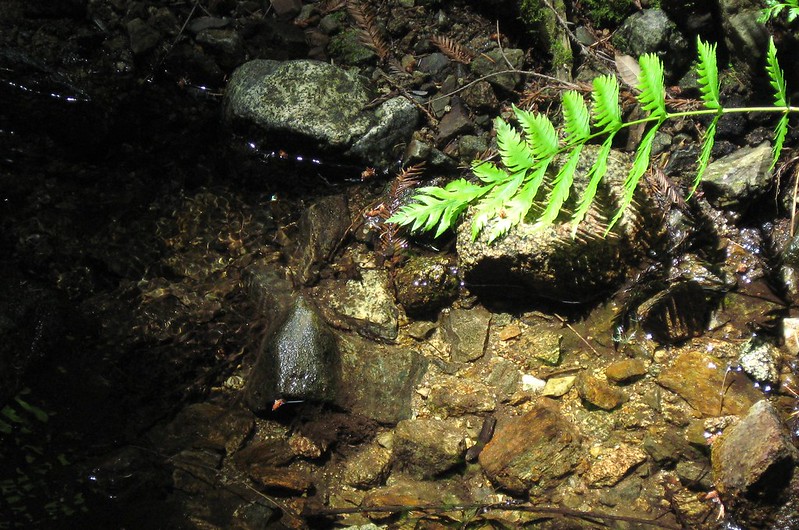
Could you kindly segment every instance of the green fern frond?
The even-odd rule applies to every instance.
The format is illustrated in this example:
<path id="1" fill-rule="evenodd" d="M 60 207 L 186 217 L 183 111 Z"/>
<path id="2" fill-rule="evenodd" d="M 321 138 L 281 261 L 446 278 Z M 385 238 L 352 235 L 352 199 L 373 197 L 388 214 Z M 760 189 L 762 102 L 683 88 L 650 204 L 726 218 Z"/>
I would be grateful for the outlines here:
<path id="1" fill-rule="evenodd" d="M 596 194 L 600 180 L 606 172 L 607 168 L 607 163 L 611 150 L 613 135 L 611 135 L 605 141 L 598 152 L 596 160 L 590 169 L 587 177 L 589 181 L 583 194 L 578 202 L 576 210 L 572 218 L 572 229 L 571 236 L 575 237 L 578 229 L 578 225 L 582 222 L 590 208 Z"/>
<path id="2" fill-rule="evenodd" d="M 781 2 L 774 0 L 767 0 L 766 3 L 767 7 L 762 10 L 760 16 L 757 20 L 761 23 L 764 23 L 778 16 L 784 9 L 788 9 L 787 22 L 792 23 L 799 15 L 799 0 L 788 0 Z"/>
<path id="3" fill-rule="evenodd" d="M 530 151 L 525 143 L 516 129 L 500 118 L 495 118 L 495 125 L 497 144 L 498 149 L 503 165 L 511 172 L 525 171 L 534 165 L 534 160 L 530 155 Z"/>
<path id="4" fill-rule="evenodd" d="M 553 181 L 553 187 L 547 199 L 547 206 L 537 222 L 541 226 L 547 226 L 554 222 L 568 196 L 573 183 L 573 179 L 582 149 L 582 145 L 578 145 L 568 156 L 568 158 L 561 168 Z"/>
<path id="5" fill-rule="evenodd" d="M 410 231 L 431 231 L 436 228 L 435 237 L 439 236 L 452 226 L 464 209 L 492 188 L 471 184 L 463 178 L 448 183 L 444 188 L 434 187 L 422 187 L 412 199 L 416 202 L 403 206 L 386 221 L 403 226 L 410 225 Z"/>
<path id="6" fill-rule="evenodd" d="M 665 104 L 665 94 L 664 71 L 663 65 L 659 58 L 654 54 L 646 54 L 639 58 L 639 64 L 641 68 L 641 74 L 638 86 L 640 93 L 637 98 L 643 109 L 649 111 L 653 117 L 660 119 L 668 115 Z"/>
<path id="7" fill-rule="evenodd" d="M 495 186 L 476 207 L 473 217 L 472 226 L 472 238 L 476 238 L 479 233 L 488 223 L 492 219 L 502 210 L 504 206 L 517 192 L 524 180 L 524 172 L 517 172 L 512 175 L 510 179 L 501 185 Z"/>
<path id="8" fill-rule="evenodd" d="M 620 129 L 623 125 L 621 114 L 621 107 L 619 103 L 619 84 L 616 78 L 608 75 L 604 75 L 594 79 L 592 96 L 593 104 L 594 125 L 604 133 L 614 133 Z"/>
<path id="9" fill-rule="evenodd" d="M 717 114 L 707 128 L 704 134 L 702 149 L 697 164 L 697 172 L 688 196 L 691 197 L 697 188 L 701 180 L 708 165 L 714 143 L 717 123 L 721 115 Z"/>
<path id="10" fill-rule="evenodd" d="M 789 119 L 789 115 L 787 114 L 783 114 L 775 129 L 775 133 L 774 144 L 772 150 L 772 162 L 770 168 L 770 170 L 776 166 L 783 148 L 785 138 L 787 134 L 787 130 Z"/>
<path id="11" fill-rule="evenodd" d="M 720 109 L 721 105 L 719 95 L 720 90 L 716 54 L 716 44 L 711 45 L 702 41 L 697 37 L 697 46 L 699 62 L 697 67 L 698 79 L 701 94 L 706 108 L 711 109 Z"/>
<path id="12" fill-rule="evenodd" d="M 767 56 L 767 64 L 766 69 L 770 83 L 774 90 L 774 104 L 779 107 L 787 107 L 786 84 L 784 78 L 784 74 L 778 63 L 776 47 L 772 36 L 769 41 Z"/>
<path id="13" fill-rule="evenodd" d="M 534 114 L 519 108 L 514 105 L 513 109 L 524 133 L 526 142 L 535 160 L 540 161 L 550 159 L 556 155 L 560 148 L 557 132 L 552 123 L 544 114 Z"/>
<path id="14" fill-rule="evenodd" d="M 589 112 L 584 100 L 580 94 L 572 89 L 564 93 L 562 99 L 562 109 L 564 120 L 564 130 L 566 133 L 566 144 L 572 146 L 578 146 L 584 144 L 587 140 L 591 133 L 589 119 Z"/>
<path id="15" fill-rule="evenodd" d="M 502 183 L 510 178 L 508 173 L 505 169 L 501 168 L 494 163 L 490 161 L 477 160 L 472 163 L 471 168 L 473 174 L 479 178 L 484 183 L 488 185 L 496 185 Z"/>
<path id="16" fill-rule="evenodd" d="M 641 178 L 648 168 L 650 161 L 650 155 L 655 136 L 664 119 L 662 119 L 649 129 L 639 145 L 634 160 L 633 165 L 624 182 L 624 195 L 615 215 L 611 220 L 605 232 L 605 236 L 609 233 L 615 224 L 620 220 L 628 206 L 632 203 L 635 191 Z"/>

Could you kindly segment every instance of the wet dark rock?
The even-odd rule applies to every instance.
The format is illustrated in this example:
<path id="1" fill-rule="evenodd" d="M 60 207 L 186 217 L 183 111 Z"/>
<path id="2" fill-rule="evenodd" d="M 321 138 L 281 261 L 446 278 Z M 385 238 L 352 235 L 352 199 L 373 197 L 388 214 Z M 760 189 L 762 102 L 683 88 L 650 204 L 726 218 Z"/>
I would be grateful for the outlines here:
<path id="1" fill-rule="evenodd" d="M 398 423 L 394 431 L 393 448 L 393 460 L 395 466 L 419 478 L 431 478 L 443 473 L 457 465 L 463 463 L 466 450 L 466 431 L 451 420 L 423 419 L 415 420 L 404 420 Z"/>
<path id="2" fill-rule="evenodd" d="M 646 375 L 647 371 L 645 363 L 639 359 L 626 359 L 609 364 L 605 369 L 605 374 L 608 380 L 614 383 L 620 384 L 627 383 Z"/>
<path id="3" fill-rule="evenodd" d="M 173 485 L 176 490 L 193 495 L 203 495 L 215 487 L 217 480 L 216 476 L 224 455 L 207 449 L 186 449 L 173 456 L 171 460 L 174 464 L 173 475 Z"/>
<path id="4" fill-rule="evenodd" d="M 702 186 L 710 203 L 719 208 L 745 212 L 753 202 L 765 195 L 770 188 L 772 183 L 770 167 L 772 156 L 771 147 L 767 141 L 756 147 L 744 147 L 731 154 L 709 164 L 702 180 Z"/>
<path id="5" fill-rule="evenodd" d="M 231 20 L 226 18 L 222 18 L 206 16 L 192 18 L 187 27 L 189 31 L 195 34 L 199 33 L 204 30 L 211 29 L 218 29 L 226 27 L 231 24 Z"/>
<path id="6" fill-rule="evenodd" d="M 342 475 L 342 479 L 345 484 L 353 487 L 366 489 L 379 485 L 384 481 L 389 472 L 392 452 L 387 449 L 377 444 L 371 444 L 362 450 L 356 455 L 348 459 L 344 468 Z"/>
<path id="7" fill-rule="evenodd" d="M 233 454 L 251 434 L 254 424 L 254 417 L 250 412 L 240 408 L 227 409 L 208 403 L 195 403 L 183 408 L 170 423 L 149 433 L 151 441 L 167 454 L 181 449 L 190 448 L 198 449 L 203 448 L 223 454 Z"/>
<path id="8" fill-rule="evenodd" d="M 785 286 L 789 295 L 795 299 L 799 299 L 799 235 L 795 235 L 786 246 L 781 255 L 780 273 L 780 278 Z"/>
<path id="9" fill-rule="evenodd" d="M 443 376 L 430 388 L 429 403 L 437 409 L 441 409 L 444 413 L 453 416 L 490 412 L 496 409 L 496 397 L 489 387 L 478 381 L 470 381 L 459 377 Z"/>
<path id="10" fill-rule="evenodd" d="M 614 35 L 613 42 L 621 51 L 636 58 L 648 53 L 654 53 L 662 59 L 669 75 L 679 77 L 687 63 L 690 46 L 677 27 L 661 9 L 645 9 L 628 17 Z"/>
<path id="11" fill-rule="evenodd" d="M 342 335 L 338 338 L 341 355 L 341 383 L 337 404 L 353 412 L 373 419 L 381 423 L 394 424 L 403 419 L 411 418 L 411 403 L 414 389 L 426 371 L 427 364 L 423 356 L 417 352 L 409 349 L 379 344 L 366 340 L 356 335 Z"/>
<path id="12" fill-rule="evenodd" d="M 394 282 L 397 292 L 397 300 L 404 308 L 407 314 L 413 316 L 422 316 L 435 314 L 439 309 L 449 304 L 457 297 L 459 284 L 459 280 L 451 260 L 445 256 L 437 255 L 428 257 L 411 257 L 397 273 Z"/>
<path id="13" fill-rule="evenodd" d="M 479 359 L 484 355 L 491 317 L 491 313 L 481 307 L 477 307 L 470 310 L 458 309 L 452 309 L 442 316 L 442 328 L 451 347 L 451 360 L 457 362 L 469 362 Z"/>
<path id="14" fill-rule="evenodd" d="M 662 468 L 672 467 L 681 459 L 695 460 L 701 458 L 702 454 L 696 449 L 690 446 L 688 442 L 681 433 L 671 428 L 667 428 L 651 427 L 645 435 L 642 446 L 656 464 Z"/>
<path id="15" fill-rule="evenodd" d="M 443 53 L 437 52 L 433 52 L 421 58 L 418 64 L 418 70 L 435 77 L 443 71 L 450 64 L 450 60 Z"/>
<path id="16" fill-rule="evenodd" d="M 726 429 L 720 439 L 713 443 L 711 455 L 714 484 L 728 508 L 743 504 L 747 511 L 756 512 L 758 504 L 773 505 L 796 502 L 795 469 L 799 453 L 791 441 L 790 433 L 783 424 L 772 405 L 763 399 L 752 406 L 740 422 Z"/>
<path id="17" fill-rule="evenodd" d="M 388 272 L 383 269 L 359 269 L 359 278 L 323 281 L 315 290 L 321 306 L 329 320 L 338 326 L 347 329 L 353 329 L 363 336 L 383 341 L 394 341 L 398 335 L 398 319 L 399 315 L 391 288 Z"/>
<path id="18" fill-rule="evenodd" d="M 678 462 L 675 468 L 675 473 L 682 484 L 695 490 L 702 491 L 710 491 L 714 489 L 709 462 L 705 459 L 702 461 L 690 461 L 682 460 Z"/>
<path id="19" fill-rule="evenodd" d="M 470 68 L 473 74 L 477 77 L 481 77 L 488 76 L 487 81 L 493 86 L 498 89 L 503 93 L 508 93 L 514 90 L 521 81 L 521 74 L 510 72 L 498 75 L 491 75 L 508 69 L 508 63 L 515 69 L 522 70 L 524 63 L 524 51 L 520 49 L 510 49 L 494 49 L 479 55 L 470 64 Z"/>
<path id="20" fill-rule="evenodd" d="M 236 452 L 233 459 L 237 467 L 241 469 L 246 469 L 251 465 L 258 464 L 267 466 L 278 467 L 284 466 L 288 464 L 295 458 L 295 454 L 285 438 L 281 437 L 276 437 L 257 441 Z"/>
<path id="21" fill-rule="evenodd" d="M 313 476 L 306 469 L 290 467 L 281 467 L 277 468 L 259 463 L 254 463 L 247 469 L 247 475 L 262 487 L 271 490 L 278 490 L 285 493 L 305 493 L 314 488 Z"/>
<path id="22" fill-rule="evenodd" d="M 418 115 L 414 106 L 403 98 L 390 99 L 373 110 L 365 108 L 372 98 L 365 81 L 354 74 L 328 63 L 306 60 L 283 61 L 253 60 L 239 67 L 232 76 L 225 93 L 224 106 L 225 122 L 238 129 L 258 129 L 266 133 L 267 143 L 283 145 L 302 140 L 318 146 L 324 151 L 362 158 L 372 165 L 387 166 L 396 160 L 392 147 L 405 142 L 415 127 Z"/>
<path id="23" fill-rule="evenodd" d="M 153 28 L 140 18 L 135 18 L 128 22 L 126 26 L 129 38 L 130 46 L 134 54 L 140 55 L 153 49 L 159 42 L 161 37 L 159 32 Z"/>
<path id="24" fill-rule="evenodd" d="M 753 387 L 751 381 L 739 372 L 726 370 L 723 362 L 718 359 L 699 352 L 687 352 L 682 354 L 668 367 L 663 370 L 657 380 L 660 385 L 674 392 L 686 400 L 694 410 L 706 416 L 716 416 L 730 414 L 743 414 L 756 402 L 763 397 L 762 393 Z M 723 397 L 721 390 L 724 389 Z"/>
<path id="25" fill-rule="evenodd" d="M 779 363 L 781 356 L 779 349 L 771 343 L 757 337 L 753 337 L 742 345 L 738 361 L 742 369 L 754 380 L 760 382 L 769 383 L 773 385 L 777 383 L 779 379 Z"/>
<path id="26" fill-rule="evenodd" d="M 660 220 L 656 224 L 647 200 L 643 195 L 638 197 L 606 237 L 607 222 L 615 213 L 622 191 L 622 184 L 629 170 L 630 160 L 627 155 L 613 150 L 608 160 L 608 169 L 602 181 L 609 186 L 599 192 L 586 219 L 579 227 L 576 238 L 571 237 L 571 223 L 564 213 L 553 225 L 543 229 L 529 222 L 522 222 L 496 241 L 489 244 L 485 229 L 473 242 L 471 233 L 472 210 L 468 211 L 457 231 L 457 250 L 461 274 L 468 288 L 477 295 L 492 300 L 503 298 L 546 298 L 566 302 L 584 302 L 598 299 L 608 292 L 624 278 L 627 269 L 645 253 L 645 247 L 656 239 Z M 598 148 L 586 145 L 580 158 L 571 197 L 581 197 L 586 184 L 585 177 L 593 161 Z M 532 216 L 539 212 L 534 205 Z M 618 198 L 611 200 L 606 193 Z"/>
<path id="27" fill-rule="evenodd" d="M 345 195 L 333 195 L 319 198 L 304 211 L 298 223 L 299 232 L 296 237 L 296 281 L 303 285 L 311 285 L 318 280 L 320 269 L 330 257 L 332 253 L 343 237 L 349 225 L 347 202 Z"/>
<path id="28" fill-rule="evenodd" d="M 627 444 L 618 444 L 618 445 L 593 448 L 590 467 L 584 478 L 589 487 L 598 488 L 610 487 L 616 485 L 633 469 L 647 460 L 647 454 L 639 447 Z"/>
<path id="29" fill-rule="evenodd" d="M 596 377 L 583 372 L 577 378 L 575 385 L 579 395 L 586 403 L 605 410 L 613 410 L 627 400 L 625 393 L 621 390 Z"/>
<path id="30" fill-rule="evenodd" d="M 254 412 L 270 411 L 276 399 L 312 401 L 332 401 L 335 395 L 338 354 L 335 338 L 313 305 L 302 296 L 297 296 L 285 319 L 274 331 L 266 334 L 246 384 L 244 400 Z"/>
<path id="31" fill-rule="evenodd" d="M 523 416 L 509 419 L 498 427 L 492 439 L 485 447 L 479 457 L 480 465 L 491 480 L 499 486 L 515 494 L 529 494 L 534 496 L 558 485 L 576 466 L 580 457 L 580 441 L 578 432 L 572 423 L 561 414 L 556 404 L 550 400 L 542 399 L 537 402 L 534 408 Z"/>
<path id="32" fill-rule="evenodd" d="M 487 112 L 492 111 L 499 106 L 499 102 L 490 84 L 486 81 L 480 81 L 475 83 L 463 91 L 463 101 L 472 109 L 477 112 Z"/>

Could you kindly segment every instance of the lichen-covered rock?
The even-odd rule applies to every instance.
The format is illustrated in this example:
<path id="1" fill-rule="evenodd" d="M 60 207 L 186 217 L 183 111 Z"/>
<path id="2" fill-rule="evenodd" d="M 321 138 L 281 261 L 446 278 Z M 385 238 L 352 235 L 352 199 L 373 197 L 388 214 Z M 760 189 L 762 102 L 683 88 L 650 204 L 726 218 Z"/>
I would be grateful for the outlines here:
<path id="1" fill-rule="evenodd" d="M 542 399 L 536 403 L 535 407 L 523 416 L 510 419 L 496 431 L 493 437 L 480 454 L 479 461 L 483 469 L 490 479 L 501 487 L 516 494 L 535 493 L 545 491 L 558 485 L 576 466 L 580 457 L 580 440 L 578 431 L 572 423 L 561 414 L 556 404 L 550 400 Z"/>
<path id="2" fill-rule="evenodd" d="M 419 115 L 413 104 L 402 98 L 391 99 L 374 109 L 366 108 L 372 97 L 365 82 L 355 74 L 328 63 L 308 60 L 296 60 L 280 62 L 271 60 L 253 60 L 242 65 L 233 74 L 225 92 L 224 109 L 226 123 L 247 130 L 257 129 L 265 133 L 269 142 L 282 144 L 303 139 L 325 151 L 364 158 L 374 165 L 389 166 L 396 157 L 392 147 L 407 140 L 416 124 Z"/>
<path id="3" fill-rule="evenodd" d="M 653 8 L 640 11 L 627 18 L 614 35 L 613 40 L 614 45 L 624 52 L 636 58 L 647 53 L 652 53 L 657 55 L 664 61 L 668 74 L 682 74 L 681 70 L 686 64 L 690 46 L 677 27 L 662 10 Z"/>
<path id="4" fill-rule="evenodd" d="M 710 203 L 719 208 L 729 209 L 741 212 L 745 212 L 754 201 L 763 197 L 770 188 L 772 182 L 770 169 L 772 156 L 772 149 L 767 141 L 756 147 L 744 147 L 724 157 L 709 164 L 702 180 L 702 186 Z"/>
<path id="5" fill-rule="evenodd" d="M 468 211 L 457 232 L 457 250 L 462 277 L 470 291 L 486 298 L 547 298 L 565 302 L 583 302 L 597 299 L 622 281 L 629 266 L 635 264 L 655 240 L 660 224 L 651 213 L 642 191 L 606 237 L 605 233 L 609 221 L 615 213 L 631 163 L 630 156 L 612 150 L 602 185 L 586 218 L 580 226 L 576 238 L 572 238 L 570 216 L 564 211 L 553 224 L 545 228 L 535 226 L 533 222 L 522 221 L 503 237 L 489 244 L 485 230 L 473 241 L 471 233 L 472 210 Z M 598 147 L 587 146 L 583 149 L 574 179 L 574 186 L 565 210 L 571 210 L 576 196 L 581 197 L 587 183 L 585 176 L 595 160 Z M 541 205 L 534 205 L 527 220 L 534 221 L 541 212 Z"/>

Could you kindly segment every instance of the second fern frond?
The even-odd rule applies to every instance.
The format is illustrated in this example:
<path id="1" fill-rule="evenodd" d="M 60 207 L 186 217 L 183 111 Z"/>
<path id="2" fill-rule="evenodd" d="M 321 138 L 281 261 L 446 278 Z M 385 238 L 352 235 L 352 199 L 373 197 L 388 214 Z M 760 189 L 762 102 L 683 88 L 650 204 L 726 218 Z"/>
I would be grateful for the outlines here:
<path id="1" fill-rule="evenodd" d="M 495 122 L 500 160 L 498 164 L 482 161 L 473 162 L 472 171 L 480 183 L 459 179 L 442 188 L 432 187 L 421 188 L 411 203 L 404 206 L 388 220 L 416 231 L 434 231 L 437 236 L 454 227 L 461 213 L 472 204 L 475 208 L 471 234 L 474 239 L 484 230 L 489 243 L 500 237 L 526 217 L 535 201 L 541 199 L 543 211 L 535 221 L 542 228 L 554 222 L 570 194 L 581 151 L 589 141 L 604 138 L 603 143 L 587 175 L 588 182 L 571 218 L 573 236 L 589 210 L 605 173 L 613 139 L 622 128 L 643 124 L 649 126 L 636 150 L 634 160 L 626 179 L 619 207 L 609 224 L 606 233 L 620 220 L 625 210 L 632 202 L 640 180 L 648 168 L 657 131 L 666 120 L 711 114 L 712 118 L 705 130 L 691 194 L 697 187 L 709 163 L 719 118 L 725 114 L 739 112 L 772 112 L 781 114 L 774 133 L 772 169 L 779 159 L 787 133 L 790 114 L 799 111 L 799 107 L 790 106 L 783 72 L 778 62 L 776 47 L 772 39 L 768 44 L 766 73 L 774 92 L 772 107 L 724 107 L 720 99 L 720 88 L 715 45 L 697 40 L 697 74 L 703 109 L 670 113 L 667 107 L 663 64 L 657 56 L 650 53 L 639 58 L 641 72 L 636 99 L 643 110 L 648 111 L 647 117 L 627 122 L 622 121 L 618 79 L 609 75 L 594 79 L 590 112 L 582 96 L 573 90 L 562 95 L 563 126 L 560 135 L 548 116 L 512 107 L 520 130 L 498 117 Z M 559 154 L 566 158 L 553 178 L 547 170 Z M 538 198 L 542 189 L 550 190 L 545 198 Z"/>

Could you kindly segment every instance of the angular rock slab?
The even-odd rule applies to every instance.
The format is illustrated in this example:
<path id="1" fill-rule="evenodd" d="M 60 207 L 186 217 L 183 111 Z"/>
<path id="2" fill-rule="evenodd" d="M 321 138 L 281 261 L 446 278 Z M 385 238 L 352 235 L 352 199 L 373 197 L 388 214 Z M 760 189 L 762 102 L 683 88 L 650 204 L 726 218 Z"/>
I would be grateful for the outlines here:
<path id="1" fill-rule="evenodd" d="M 406 141 L 415 127 L 419 114 L 411 103 L 401 97 L 388 100 L 374 110 L 365 108 L 372 98 L 363 79 L 351 72 L 327 63 L 309 60 L 276 61 L 270 60 L 253 60 L 242 65 L 233 74 L 226 90 L 223 109 L 225 122 L 235 126 L 254 127 L 266 132 L 268 141 L 282 144 L 291 139 L 303 139 L 325 151 L 368 159 L 373 165 L 388 166 L 392 162 L 391 147 Z"/>
<path id="2" fill-rule="evenodd" d="M 485 447 L 479 457 L 479 462 L 487 476 L 499 486 L 515 494 L 525 494 L 529 492 L 531 496 L 556 486 L 575 468 L 580 457 L 580 436 L 575 426 L 561 414 L 555 402 L 547 399 L 540 399 L 534 408 L 523 416 L 514 418 L 498 429 L 491 441 Z"/>
<path id="3" fill-rule="evenodd" d="M 426 371 L 427 363 L 423 356 L 417 352 L 409 349 L 380 344 L 366 340 L 356 335 L 343 335 L 338 336 L 341 355 L 340 374 L 341 382 L 336 402 L 340 406 L 384 424 L 392 424 L 411 417 L 411 402 L 415 388 Z"/>
<path id="4" fill-rule="evenodd" d="M 719 440 L 713 444 L 711 455 L 714 483 L 719 492 L 733 497 L 747 495 L 750 499 L 759 497 L 773 500 L 790 482 L 799 456 L 799 452 L 791 441 L 790 434 L 781 421 L 772 405 L 765 399 L 753 405 L 739 423 L 727 429 Z"/>

